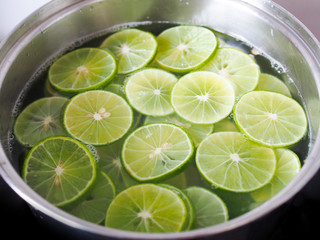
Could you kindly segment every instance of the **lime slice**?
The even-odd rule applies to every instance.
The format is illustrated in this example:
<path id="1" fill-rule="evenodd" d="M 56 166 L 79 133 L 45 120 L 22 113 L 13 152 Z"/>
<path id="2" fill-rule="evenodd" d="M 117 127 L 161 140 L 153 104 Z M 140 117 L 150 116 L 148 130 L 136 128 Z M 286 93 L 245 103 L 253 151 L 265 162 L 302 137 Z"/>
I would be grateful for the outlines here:
<path id="1" fill-rule="evenodd" d="M 50 97 L 54 96 L 61 97 L 65 97 L 69 98 L 71 96 L 70 94 L 66 94 L 59 91 L 54 88 L 50 83 L 48 78 L 46 78 L 44 85 L 43 92 L 45 97 Z"/>
<path id="2" fill-rule="evenodd" d="M 68 93 L 76 93 L 101 87 L 107 84 L 115 75 L 117 71 L 117 66 L 114 58 L 107 50 L 95 48 L 81 48 L 66 54 L 61 57 L 50 67 L 48 75 L 50 83 L 57 89 L 60 91 Z"/>
<path id="3" fill-rule="evenodd" d="M 249 55 L 236 48 L 225 47 L 218 49 L 214 57 L 203 67 L 199 70 L 206 71 L 211 71 L 216 73 L 224 77 L 229 80 L 233 87 L 237 98 L 247 92 L 251 91 L 255 89 L 259 81 L 260 71 L 259 67 Z"/>
<path id="4" fill-rule="evenodd" d="M 195 218 L 194 229 L 204 228 L 221 223 L 228 221 L 228 211 L 224 203 L 217 195 L 210 191 L 204 188 L 200 187 L 193 186 L 184 190 L 187 196 L 190 200 L 194 208 L 195 214 Z"/>
<path id="5" fill-rule="evenodd" d="M 271 182 L 264 187 L 253 192 L 251 194 L 255 201 L 260 202 L 265 201 L 269 199 L 281 191 L 285 186 L 289 184 L 292 179 L 298 174 L 301 168 L 301 164 L 299 159 L 297 155 L 293 152 L 291 150 L 282 148 L 277 148 L 279 149 L 275 149 L 275 153 L 277 161 L 277 165 L 274 177 L 272 178 Z"/>
<path id="6" fill-rule="evenodd" d="M 300 104 L 291 98 L 278 93 L 263 91 L 254 91 L 243 95 L 235 106 L 234 111 L 234 115 L 235 121 L 238 126 L 251 140 L 264 145 L 272 147 L 284 147 L 296 143 L 306 134 L 307 128 L 307 119 L 304 111 Z"/>
<path id="7" fill-rule="evenodd" d="M 218 132 L 211 135 L 204 140 L 197 149 L 196 158 L 196 163 L 199 171 L 209 183 L 226 190 L 237 192 L 246 192 L 255 190 L 262 187 L 271 181 L 275 171 L 276 165 L 275 155 L 272 149 L 258 145 L 246 139 L 241 133 L 235 132 Z"/>
<path id="8" fill-rule="evenodd" d="M 167 115 L 173 113 L 173 109 L 170 102 L 171 94 L 172 89 L 176 82 L 177 82 L 177 78 L 172 74 L 160 69 L 148 68 L 137 72 L 130 76 L 127 81 L 125 85 L 125 93 L 128 100 L 131 105 L 139 112 L 146 115 L 162 116 Z"/>
<path id="9" fill-rule="evenodd" d="M 101 47 L 107 49 L 113 53 L 118 63 L 118 73 L 123 74 L 129 73 L 139 69 L 146 66 L 152 61 L 155 56 L 157 49 L 157 42 L 155 37 L 151 33 L 136 29 L 126 29 L 115 33 L 105 39 L 101 45 Z"/>
<path id="10" fill-rule="evenodd" d="M 24 162 L 22 173 L 22 176 L 25 182 L 36 192 L 51 203 L 57 206 L 63 206 L 72 203 L 88 191 L 96 179 L 96 163 L 94 157 L 87 147 L 74 139 L 67 137 L 51 137 L 42 141 L 32 148 Z"/>
<path id="11" fill-rule="evenodd" d="M 186 174 L 184 171 L 180 173 L 179 174 L 172 177 L 162 182 L 163 184 L 167 184 L 181 189 L 187 187 L 187 179 Z"/>
<path id="12" fill-rule="evenodd" d="M 115 83 L 111 83 L 107 85 L 104 89 L 105 91 L 109 91 L 118 95 L 122 97 L 123 98 L 125 98 L 124 90 L 124 86 L 120 84 Z"/>
<path id="13" fill-rule="evenodd" d="M 93 186 L 89 194 L 86 198 L 71 209 L 67 211 L 76 216 L 83 219 L 94 223 L 99 224 L 105 220 L 106 212 L 111 202 L 115 195 L 115 189 L 113 184 L 111 180 L 108 175 L 100 171 L 97 175 L 96 181 Z"/>
<path id="14" fill-rule="evenodd" d="M 143 232 L 177 232 L 183 230 L 187 216 L 187 210 L 184 202 L 175 191 L 169 189 L 158 185 L 150 184 L 141 184 L 139 185 L 133 186 L 123 191 L 114 198 L 109 207 L 106 218 L 105 225 L 108 227 L 130 231 Z"/>
<path id="15" fill-rule="evenodd" d="M 164 31 L 157 37 L 158 45 L 158 52 L 156 57 L 157 63 L 165 69 L 170 71 L 177 72 L 187 72 L 198 68 L 205 64 L 214 52 L 218 44 L 216 37 L 214 33 L 208 29 L 200 26 L 177 26 L 168 29 Z"/>
<path id="16" fill-rule="evenodd" d="M 128 137 L 125 141 L 122 150 L 122 158 L 123 164 L 131 176 L 132 176 L 139 181 L 156 181 L 163 180 L 179 173 L 189 162 L 193 153 L 193 145 L 187 134 L 180 128 L 171 124 L 160 123 L 158 124 L 152 124 L 143 126 L 137 129 L 132 133 Z"/>
<path id="17" fill-rule="evenodd" d="M 214 132 L 228 132 L 230 131 L 235 132 L 239 132 L 239 130 L 236 125 L 232 118 L 228 117 L 214 124 Z"/>
<path id="18" fill-rule="evenodd" d="M 232 86 L 223 78 L 216 74 L 211 72 L 200 71 L 198 72 L 193 72 L 183 76 L 174 86 L 171 95 L 171 102 L 176 113 L 186 120 L 193 123 L 200 124 L 208 124 L 217 122 L 228 116 L 232 110 L 235 98 Z"/>
<path id="19" fill-rule="evenodd" d="M 175 113 L 168 116 L 160 117 L 147 116 L 145 119 L 144 123 L 146 124 L 151 123 L 158 123 L 165 122 L 174 124 L 184 129 L 189 135 L 193 142 L 196 148 L 198 146 L 202 140 L 212 133 L 214 127 L 213 124 L 195 124 L 187 121 L 180 117 L 176 114 Z"/>
<path id="20" fill-rule="evenodd" d="M 259 80 L 259 82 L 255 90 L 260 91 L 258 90 L 266 91 L 270 91 L 280 93 L 289 97 L 291 97 L 291 95 L 290 91 L 284 82 L 272 75 L 264 73 L 261 73 Z"/>
<path id="21" fill-rule="evenodd" d="M 14 127 L 14 132 L 16 137 L 19 142 L 25 146 L 32 147 L 40 141 L 48 137 L 53 136 L 67 136 L 67 133 L 64 128 L 62 122 L 62 112 L 68 100 L 67 98 L 59 97 L 49 97 L 47 98 L 42 98 L 35 101 L 30 104 L 21 112 L 16 121 Z"/>
<path id="22" fill-rule="evenodd" d="M 95 90 L 82 93 L 77 95 L 70 100 L 66 108 L 64 115 L 64 125 L 69 134 L 75 138 L 88 144 L 97 145 L 103 145 L 108 144 L 117 140 L 124 136 L 129 129 L 132 123 L 133 115 L 131 108 L 123 98 L 111 92 L 99 90 Z"/>

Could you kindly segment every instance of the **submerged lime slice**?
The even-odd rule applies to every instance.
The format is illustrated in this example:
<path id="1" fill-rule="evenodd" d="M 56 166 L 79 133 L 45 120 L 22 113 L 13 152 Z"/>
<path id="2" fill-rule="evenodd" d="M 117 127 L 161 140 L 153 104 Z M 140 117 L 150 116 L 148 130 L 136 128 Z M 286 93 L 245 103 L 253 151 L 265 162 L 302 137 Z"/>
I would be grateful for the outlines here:
<path id="1" fill-rule="evenodd" d="M 158 185 L 150 184 L 141 184 L 139 185 L 133 186 L 123 191 L 114 198 L 109 207 L 106 218 L 105 225 L 108 227 L 129 231 L 144 232 L 177 232 L 183 230 L 187 216 L 187 210 L 184 202 L 175 191 L 169 189 Z"/>
<path id="2" fill-rule="evenodd" d="M 18 141 L 25 146 L 31 147 L 35 145 L 40 141 L 48 137 L 53 136 L 67 136 L 67 133 L 64 128 L 62 122 L 62 116 L 63 110 L 68 100 L 67 98 L 61 97 L 50 97 L 39 99 L 33 102 L 24 109 L 20 114 L 17 119 L 15 123 L 14 130 L 15 135 Z"/>
<path id="3" fill-rule="evenodd" d="M 81 48 L 66 54 L 61 57 L 50 67 L 48 75 L 50 83 L 57 89 L 60 91 L 68 93 L 75 93 L 98 88 L 104 86 L 113 78 L 117 71 L 117 66 L 114 57 L 107 51 L 103 49 L 93 48 Z"/>
<path id="4" fill-rule="evenodd" d="M 239 130 L 236 125 L 234 121 L 230 118 L 228 117 L 214 124 L 214 132 L 227 132 L 231 131 L 235 132 L 239 132 Z"/>
<path id="5" fill-rule="evenodd" d="M 145 66 L 151 62 L 155 56 L 157 49 L 157 42 L 155 37 L 151 33 L 136 29 L 126 29 L 115 33 L 105 39 L 101 46 L 103 48 L 107 49 L 113 53 L 118 63 L 118 73 L 123 74 L 129 73 L 139 69 Z"/>
<path id="6" fill-rule="evenodd" d="M 82 93 L 77 95 L 70 100 L 66 108 L 64 115 L 64 125 L 69 134 L 75 138 L 88 144 L 97 145 L 103 145 L 108 144 L 117 140 L 124 136 L 129 129 L 132 123 L 133 115 L 131 108 L 123 98 L 111 92 L 99 90 L 95 90 Z"/>
<path id="7" fill-rule="evenodd" d="M 74 139 L 67 137 L 51 137 L 44 140 L 32 148 L 24 162 L 22 176 L 25 182 L 35 191 L 49 202 L 57 206 L 63 206 L 72 203 L 88 191 L 96 179 L 96 163 L 94 157 L 87 147 Z"/>
<path id="8" fill-rule="evenodd" d="M 202 68 L 199 70 L 206 71 L 211 71 L 216 73 L 224 77 L 231 83 L 233 87 L 237 98 L 247 92 L 251 91 L 255 89 L 259 81 L 260 71 L 259 67 L 249 55 L 235 48 L 226 47 L 218 49 L 214 57 Z"/>
<path id="9" fill-rule="evenodd" d="M 224 202 L 215 194 L 204 188 L 200 187 L 193 186 L 186 189 L 184 191 L 194 207 L 195 213 L 195 222 L 193 228 L 196 229 L 203 228 L 218 224 L 224 222 L 228 220 L 228 211 L 226 206 Z"/>
<path id="10" fill-rule="evenodd" d="M 279 148 L 274 150 L 275 152 L 277 161 L 277 165 L 274 177 L 272 178 L 271 182 L 264 187 L 255 191 L 251 193 L 251 195 L 255 201 L 260 202 L 265 201 L 276 195 L 278 193 L 287 185 L 291 182 L 291 181 L 299 172 L 301 168 L 301 164 L 299 159 L 297 155 L 293 152 L 290 149 Z"/>
<path id="11" fill-rule="evenodd" d="M 167 115 L 173 113 L 173 109 L 170 102 L 171 96 L 171 92 L 174 85 L 177 81 L 177 78 L 172 74 L 163 70 L 159 69 L 152 68 L 148 68 L 137 72 L 131 75 L 128 79 L 125 85 L 125 93 L 128 100 L 131 105 L 139 112 L 146 115 L 161 116 Z"/>
<path id="12" fill-rule="evenodd" d="M 115 195 L 115 189 L 113 183 L 106 173 L 100 171 L 97 175 L 97 178 L 88 196 L 84 200 L 72 207 L 73 208 L 67 211 L 76 216 L 83 219 L 94 223 L 99 224 L 105 220 L 106 212 L 111 202 Z"/>
<path id="13" fill-rule="evenodd" d="M 278 78 L 272 75 L 264 73 L 261 73 L 259 80 L 259 82 L 255 90 L 260 91 L 258 90 L 266 91 L 270 91 L 280 93 L 289 97 L 291 97 L 291 95 L 290 91 L 284 82 L 282 81 Z"/>
<path id="14" fill-rule="evenodd" d="M 235 132 L 218 132 L 211 135 L 204 140 L 197 149 L 196 158 L 196 163 L 199 171 L 209 183 L 226 190 L 237 192 L 247 192 L 255 190 L 262 187 L 271 181 L 275 171 L 276 165 L 276 161 L 274 152 L 272 149 L 258 145 L 246 139 L 241 133 Z"/>
<path id="15" fill-rule="evenodd" d="M 193 72 L 183 76 L 175 85 L 171 94 L 171 102 L 176 113 L 186 120 L 196 124 L 204 124 L 215 123 L 228 116 L 232 110 L 235 98 L 232 86 L 223 78 L 216 74 L 211 72 L 200 71 L 198 72 Z"/>
<path id="16" fill-rule="evenodd" d="M 236 124 L 237 124 L 242 132 L 252 140 L 261 144 L 272 147 L 281 147 L 290 145 L 297 142 L 306 134 L 307 128 L 307 120 L 305 112 L 298 102 L 288 97 L 278 93 L 263 91 L 253 91 L 242 96 L 234 107 L 234 116 Z"/>
<path id="17" fill-rule="evenodd" d="M 158 181 L 173 175 L 175 175 L 182 171 L 183 167 L 187 165 L 193 154 L 193 145 L 187 134 L 180 128 L 171 124 L 160 123 L 158 124 L 153 124 L 142 126 L 129 135 L 125 141 L 122 150 L 122 158 L 123 164 L 131 176 L 132 176 L 139 181 Z"/>
<path id="18" fill-rule="evenodd" d="M 208 29 L 200 26 L 176 26 L 168 29 L 164 31 L 157 37 L 158 45 L 159 45 L 158 52 L 156 58 L 158 64 L 165 69 L 175 72 L 187 72 L 195 69 L 200 67 L 205 64 L 214 52 L 218 44 L 216 37 L 214 33 Z"/>

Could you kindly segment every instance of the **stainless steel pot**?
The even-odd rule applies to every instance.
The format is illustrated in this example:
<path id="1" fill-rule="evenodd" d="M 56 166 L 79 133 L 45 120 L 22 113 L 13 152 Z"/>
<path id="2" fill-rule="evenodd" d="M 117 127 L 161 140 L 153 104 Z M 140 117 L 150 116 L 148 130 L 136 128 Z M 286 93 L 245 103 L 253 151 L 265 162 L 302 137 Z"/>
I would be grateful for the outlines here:
<path id="1" fill-rule="evenodd" d="M 320 119 L 320 99 L 319 95 L 320 85 L 320 47 L 318 42 L 308 30 L 293 16 L 271 1 L 242 0 L 83 0 L 54 0 L 36 12 L 22 23 L 0 46 L 0 130 L 1 139 L 0 154 L 0 173 L 5 180 L 34 210 L 35 215 L 58 230 L 62 228 L 79 239 L 86 239 L 90 237 L 97 239 L 115 238 L 128 239 L 189 239 L 193 238 L 224 239 L 245 239 L 249 236 L 254 239 L 264 239 L 267 230 L 275 227 L 277 218 L 285 209 L 288 202 L 313 178 L 320 167 L 319 153 L 320 149 L 319 123 Z M 19 164 L 11 145 L 13 122 L 18 110 L 15 104 L 23 98 L 23 88 L 34 81 L 40 72 L 47 68 L 55 57 L 71 47 L 75 47 L 86 41 L 104 33 L 109 29 L 121 25 L 153 22 L 167 22 L 204 25 L 237 38 L 250 44 L 262 52 L 266 52 L 270 58 L 274 59 L 279 71 L 285 71 L 289 77 L 287 81 L 289 86 L 295 86 L 298 91 L 294 92 L 295 97 L 304 103 L 305 109 L 309 119 L 309 134 L 310 142 L 306 160 L 300 173 L 283 191 L 264 204 L 248 213 L 222 224 L 203 229 L 180 233 L 158 234 L 145 234 L 126 232 L 95 225 L 77 218 L 55 207 L 43 199 L 24 183 L 20 176 Z M 260 230 L 254 231 L 259 224 Z M 262 223 L 269 223 L 262 228 Z"/>

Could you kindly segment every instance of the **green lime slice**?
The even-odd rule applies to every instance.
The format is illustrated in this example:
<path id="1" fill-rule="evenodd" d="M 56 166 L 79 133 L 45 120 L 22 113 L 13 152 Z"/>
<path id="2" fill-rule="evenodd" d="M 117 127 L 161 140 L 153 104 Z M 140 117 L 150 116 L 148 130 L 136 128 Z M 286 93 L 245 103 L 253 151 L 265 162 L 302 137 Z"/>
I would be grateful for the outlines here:
<path id="1" fill-rule="evenodd" d="M 285 186 L 289 184 L 294 177 L 298 174 L 301 168 L 301 164 L 299 159 L 297 155 L 293 152 L 291 150 L 282 148 L 277 148 L 279 149 L 275 149 L 275 153 L 277 161 L 277 165 L 274 177 L 272 178 L 271 182 L 264 187 L 253 192 L 251 194 L 254 200 L 258 202 L 262 202 L 267 200 L 274 196 L 282 190 Z"/>
<path id="2" fill-rule="evenodd" d="M 103 145 L 108 144 L 117 140 L 124 136 L 131 127 L 133 119 L 133 114 L 131 108 L 123 98 L 111 92 L 100 90 L 95 90 L 86 92 L 77 95 L 70 100 L 65 110 L 64 117 L 64 125 L 69 134 L 75 138 L 85 143 L 95 145 Z"/>
<path id="3" fill-rule="evenodd" d="M 35 145 L 40 141 L 48 137 L 53 136 L 66 136 L 68 135 L 63 126 L 62 121 L 62 116 L 63 110 L 68 100 L 67 98 L 61 97 L 50 97 L 46 98 L 41 98 L 33 102 L 26 107 L 19 115 L 15 123 L 14 128 L 14 132 L 17 139 L 23 146 L 31 147 Z"/>
<path id="4" fill-rule="evenodd" d="M 197 149 L 196 158 L 196 163 L 199 171 L 209 183 L 226 190 L 237 192 L 247 192 L 255 190 L 262 187 L 271 181 L 275 171 L 276 165 L 275 155 L 272 149 L 258 145 L 250 141 L 240 133 L 236 132 L 218 132 L 211 135 L 204 140 Z"/>
<path id="5" fill-rule="evenodd" d="M 181 198 L 176 192 L 168 188 L 153 184 L 139 184 L 131 187 L 123 191 L 114 198 L 109 207 L 107 212 L 105 224 L 108 227 L 129 231 L 144 232 L 177 232 L 183 230 L 187 216 L 187 210 L 183 200 Z"/>
<path id="6" fill-rule="evenodd" d="M 125 87 L 125 93 L 128 100 L 131 105 L 139 112 L 146 115 L 161 116 L 168 115 L 174 112 L 170 102 L 171 92 L 173 87 L 177 81 L 177 78 L 172 74 L 161 69 L 149 68 L 137 72 L 131 75 L 126 82 Z"/>
<path id="7" fill-rule="evenodd" d="M 180 173 L 179 174 L 172 177 L 164 181 L 162 181 L 163 184 L 167 184 L 181 189 L 187 187 L 187 179 L 186 174 L 184 171 Z"/>
<path id="8" fill-rule="evenodd" d="M 180 117 L 176 114 L 175 113 L 168 116 L 160 117 L 147 116 L 145 119 L 144 123 L 146 124 L 153 123 L 158 123 L 165 122 L 174 124 L 184 129 L 189 135 L 193 142 L 196 148 L 198 146 L 202 140 L 212 133 L 214 127 L 213 124 L 195 124 L 187 121 Z"/>
<path id="9" fill-rule="evenodd" d="M 228 212 L 227 208 L 224 203 L 217 195 L 210 191 L 201 187 L 193 186 L 183 189 L 187 196 L 190 200 L 194 208 L 195 214 L 195 220 L 193 228 L 196 229 L 208 227 L 214 225 L 228 221 Z"/>
<path id="10" fill-rule="evenodd" d="M 261 73 L 260 75 L 259 82 L 255 89 L 255 90 L 260 91 L 270 91 L 280 93 L 289 97 L 291 97 L 291 95 L 290 91 L 284 82 L 282 81 L 278 78 L 272 75 L 264 73 Z"/>
<path id="11" fill-rule="evenodd" d="M 170 71 L 177 72 L 187 72 L 198 68 L 205 64 L 214 52 L 218 44 L 216 37 L 214 33 L 208 29 L 200 26 L 177 26 L 168 29 L 164 31 L 157 37 L 158 45 L 158 52 L 156 58 L 158 64 L 165 69 Z"/>
<path id="12" fill-rule="evenodd" d="M 115 83 L 111 83 L 107 85 L 104 89 L 105 91 L 109 91 L 118 95 L 125 99 L 124 88 L 124 86 L 120 84 Z"/>
<path id="13" fill-rule="evenodd" d="M 66 94 L 59 91 L 54 88 L 50 83 L 48 78 L 46 78 L 44 86 L 43 91 L 45 97 L 51 97 L 55 96 L 60 97 L 65 97 L 69 98 L 71 96 L 70 94 Z"/>
<path id="14" fill-rule="evenodd" d="M 219 75 L 211 72 L 200 71 L 198 72 L 193 72 L 183 76 L 174 86 L 171 95 L 171 102 L 176 113 L 187 121 L 197 124 L 208 124 L 217 122 L 228 116 L 232 110 L 235 100 L 233 87 Z"/>
<path id="15" fill-rule="evenodd" d="M 199 70 L 206 71 L 211 71 L 216 73 L 226 78 L 232 85 L 234 89 L 236 98 L 240 97 L 242 95 L 247 92 L 251 91 L 255 89 L 259 81 L 260 71 L 259 67 L 251 57 L 247 54 L 236 48 L 225 47 L 218 49 L 214 57 L 203 67 Z"/>
<path id="16" fill-rule="evenodd" d="M 100 46 L 107 49 L 113 53 L 118 63 L 118 73 L 123 74 L 129 73 L 139 69 L 146 66 L 152 61 L 155 56 L 157 49 L 158 44 L 156 39 L 151 33 L 136 29 L 126 29 L 115 33 L 106 38 Z"/>
<path id="17" fill-rule="evenodd" d="M 96 181 L 87 197 L 84 200 L 72 207 L 73 208 L 67 211 L 73 215 L 93 223 L 99 224 L 105 220 L 106 212 L 111 202 L 115 195 L 115 189 L 113 183 L 106 173 L 100 171 L 97 175 Z"/>
<path id="18" fill-rule="evenodd" d="M 234 118 L 237 125 L 251 140 L 264 145 L 272 147 L 284 147 L 296 143 L 306 134 L 307 128 L 307 119 L 304 111 L 300 104 L 291 98 L 278 93 L 263 91 L 253 91 L 242 96 L 234 107 Z"/>
<path id="19" fill-rule="evenodd" d="M 77 93 L 83 91 L 95 89 L 104 86 L 114 77 L 117 71 L 117 66 L 114 58 L 107 50 L 95 48 L 81 48 L 68 53 L 59 58 L 50 68 L 48 74 L 50 83 L 57 89 L 62 92 L 71 93 Z"/>
<path id="20" fill-rule="evenodd" d="M 96 165 L 95 158 L 86 146 L 79 142 L 69 137 L 50 137 L 42 141 L 31 149 L 23 165 L 22 176 L 25 182 L 37 193 L 51 203 L 57 206 L 64 206 L 73 202 L 78 199 L 90 189 L 96 178 Z"/>
<path id="21" fill-rule="evenodd" d="M 145 125 L 137 129 L 132 133 L 128 137 L 125 141 L 122 150 L 122 158 L 123 164 L 129 174 L 139 181 L 156 181 L 163 180 L 182 171 L 185 166 L 189 163 L 193 154 L 193 145 L 187 134 L 180 128 L 172 124 L 161 123 L 155 124 Z"/>
<path id="22" fill-rule="evenodd" d="M 226 118 L 214 124 L 214 132 L 227 132 L 231 131 L 235 132 L 239 132 L 239 128 L 238 130 L 237 126 L 233 120 L 229 117 Z"/>

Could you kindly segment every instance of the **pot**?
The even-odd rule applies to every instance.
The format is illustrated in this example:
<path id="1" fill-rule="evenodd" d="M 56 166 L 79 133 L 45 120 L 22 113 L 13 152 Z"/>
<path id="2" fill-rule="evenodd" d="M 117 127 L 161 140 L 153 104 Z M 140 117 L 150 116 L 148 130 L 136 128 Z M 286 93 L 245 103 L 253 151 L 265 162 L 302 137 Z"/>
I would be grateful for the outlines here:
<path id="1" fill-rule="evenodd" d="M 35 215 L 46 225 L 80 239 L 197 239 L 201 238 L 214 239 L 258 239 L 268 239 L 268 232 L 276 227 L 279 219 L 294 197 L 316 174 L 320 167 L 319 155 L 320 145 L 319 123 L 320 119 L 320 46 L 314 36 L 292 15 L 271 1 L 240 0 L 83 0 L 53 0 L 30 16 L 22 23 L 0 44 L 0 135 L 1 139 L 0 152 L 0 172 L 2 177 L 17 194 L 29 204 Z M 304 105 L 309 122 L 308 148 L 303 149 L 306 156 L 301 172 L 285 189 L 264 204 L 249 212 L 227 222 L 207 228 L 178 233 L 158 234 L 145 234 L 121 231 L 93 224 L 77 218 L 50 204 L 33 191 L 20 177 L 21 168 L 15 148 L 15 142 L 12 130 L 15 118 L 22 107 L 21 103 L 27 90 L 57 57 L 65 52 L 121 26 L 134 26 L 138 24 L 149 24 L 154 22 L 204 25 L 252 45 L 260 52 L 267 53 L 267 57 L 273 60 L 273 66 L 280 74 L 285 72 L 287 85 L 293 90 L 293 96 Z"/>

